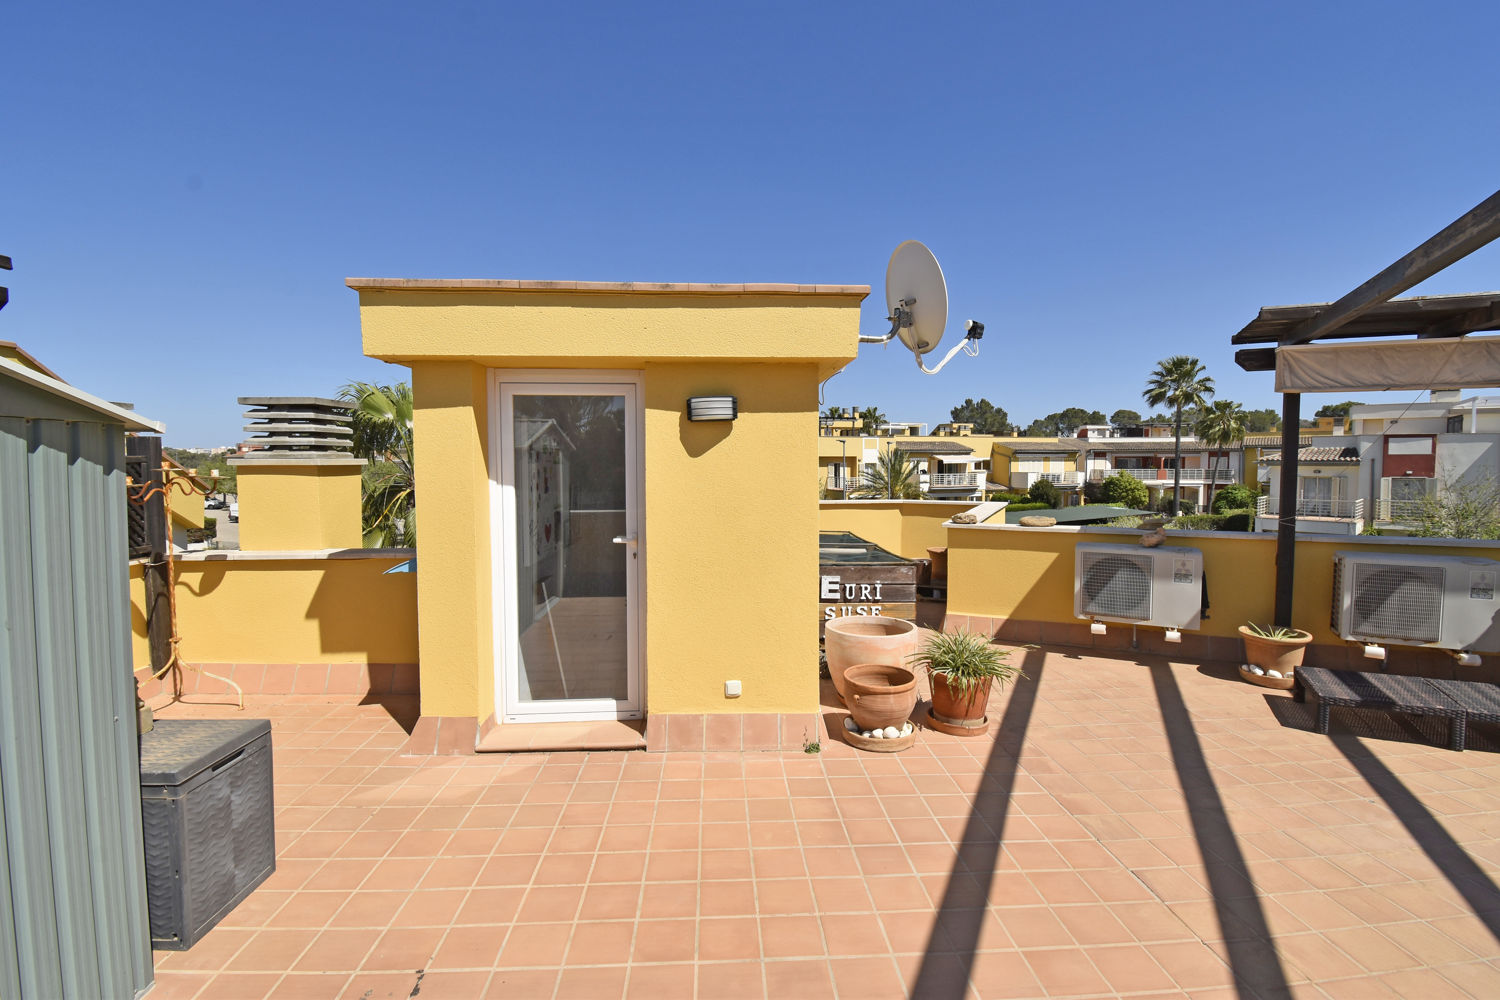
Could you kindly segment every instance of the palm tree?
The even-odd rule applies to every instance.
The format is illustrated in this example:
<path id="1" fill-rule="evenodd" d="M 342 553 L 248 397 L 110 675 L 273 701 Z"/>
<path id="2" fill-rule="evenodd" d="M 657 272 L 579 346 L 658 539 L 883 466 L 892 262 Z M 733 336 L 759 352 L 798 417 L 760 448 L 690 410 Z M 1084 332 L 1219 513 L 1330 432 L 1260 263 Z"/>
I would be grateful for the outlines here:
<path id="1" fill-rule="evenodd" d="M 1195 434 L 1207 444 L 1217 447 L 1228 446 L 1242 439 L 1246 429 L 1246 413 L 1241 404 L 1231 400 L 1214 400 L 1202 413 L 1195 425 Z"/>
<path id="2" fill-rule="evenodd" d="M 1213 396 L 1213 379 L 1206 375 L 1206 368 L 1195 358 L 1178 354 L 1161 361 L 1149 377 L 1142 397 L 1152 407 L 1164 405 L 1171 406 L 1174 412 L 1174 484 L 1172 510 L 1174 516 L 1178 514 L 1180 506 L 1181 434 L 1183 410 L 1205 406 L 1207 397 Z"/>
<path id="3" fill-rule="evenodd" d="M 1240 404 L 1231 400 L 1215 400 L 1202 411 L 1194 426 L 1194 432 L 1204 443 L 1216 447 L 1227 447 L 1243 440 L 1246 429 L 1246 412 Z M 1216 491 L 1214 485 L 1209 485 L 1211 502 Z"/>
<path id="4" fill-rule="evenodd" d="M 916 464 L 910 460 L 908 454 L 898 447 L 892 446 L 880 452 L 873 470 L 864 474 L 852 495 L 863 498 L 896 499 L 920 499 L 921 495 Z"/>
<path id="5" fill-rule="evenodd" d="M 878 432 L 879 427 L 887 422 L 886 416 L 876 407 L 870 407 L 858 412 L 862 423 L 861 428 L 862 434 L 872 435 Z"/>
<path id="6" fill-rule="evenodd" d="M 370 460 L 364 474 L 362 506 L 363 537 L 365 546 L 412 546 L 416 539 L 413 419 L 413 400 L 409 384 L 379 385 L 357 381 L 344 385 L 338 397 L 350 403 L 353 414 L 352 450 L 356 456 Z"/>

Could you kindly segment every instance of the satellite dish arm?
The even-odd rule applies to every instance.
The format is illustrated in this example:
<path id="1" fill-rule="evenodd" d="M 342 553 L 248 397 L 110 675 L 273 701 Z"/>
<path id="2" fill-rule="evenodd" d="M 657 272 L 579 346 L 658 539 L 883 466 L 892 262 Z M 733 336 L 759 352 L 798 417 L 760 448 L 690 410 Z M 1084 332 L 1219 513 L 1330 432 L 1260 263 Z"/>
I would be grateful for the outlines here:
<path id="1" fill-rule="evenodd" d="M 955 345 L 937 365 L 930 369 L 926 367 L 920 354 L 915 355 L 916 361 L 921 371 L 926 374 L 932 375 L 937 373 L 962 350 L 971 357 L 977 357 L 979 352 L 978 347 L 978 341 L 983 337 L 984 325 L 977 321 L 971 320 L 966 323 L 966 337 Z"/>
<path id="2" fill-rule="evenodd" d="M 858 343 L 887 343 L 896 337 L 901 329 L 910 327 L 912 322 L 911 306 L 915 303 L 915 299 L 903 299 L 895 309 L 892 316 L 888 317 L 892 325 L 891 329 L 888 333 L 881 335 L 859 335 Z"/>

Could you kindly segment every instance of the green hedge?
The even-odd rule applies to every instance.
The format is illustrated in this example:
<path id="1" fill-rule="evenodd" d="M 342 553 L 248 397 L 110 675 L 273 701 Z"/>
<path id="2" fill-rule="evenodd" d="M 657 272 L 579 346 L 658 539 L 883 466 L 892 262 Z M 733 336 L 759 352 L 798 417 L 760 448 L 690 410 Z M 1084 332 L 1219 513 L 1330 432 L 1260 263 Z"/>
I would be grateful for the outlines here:
<path id="1" fill-rule="evenodd" d="M 1047 503 L 1033 502 L 1024 502 L 1022 503 L 1011 503 L 1005 508 L 1006 512 L 1026 511 L 1037 510 L 1046 510 L 1055 509 Z"/>
<path id="2" fill-rule="evenodd" d="M 1181 515 L 1173 519 L 1165 526 L 1169 529 L 1184 530 L 1234 531 L 1245 532 L 1253 530 L 1254 510 L 1241 510 L 1217 514 L 1200 513 Z"/>

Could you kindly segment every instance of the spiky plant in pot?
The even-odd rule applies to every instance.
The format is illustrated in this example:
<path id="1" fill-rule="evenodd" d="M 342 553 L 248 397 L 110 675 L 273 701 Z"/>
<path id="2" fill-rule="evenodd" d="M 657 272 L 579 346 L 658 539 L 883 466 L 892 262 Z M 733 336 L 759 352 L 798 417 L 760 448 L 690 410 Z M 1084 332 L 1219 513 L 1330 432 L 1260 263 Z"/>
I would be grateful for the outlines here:
<path id="1" fill-rule="evenodd" d="M 911 659 L 912 663 L 926 669 L 930 680 L 933 700 L 932 715 L 937 722 L 978 734 L 984 732 L 987 722 L 985 711 L 992 686 L 996 683 L 1002 686 L 1023 674 L 1020 667 L 1009 662 L 1010 651 L 993 646 L 986 636 L 965 631 L 951 633 L 939 633 L 931 636 Z"/>

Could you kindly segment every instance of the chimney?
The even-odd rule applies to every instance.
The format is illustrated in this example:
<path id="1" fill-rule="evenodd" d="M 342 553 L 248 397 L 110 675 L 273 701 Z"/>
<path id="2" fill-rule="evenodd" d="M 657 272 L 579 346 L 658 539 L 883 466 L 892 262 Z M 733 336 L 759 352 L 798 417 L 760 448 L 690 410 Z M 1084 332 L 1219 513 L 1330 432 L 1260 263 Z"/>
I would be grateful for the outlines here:
<path id="1" fill-rule="evenodd" d="M 301 551 L 360 547 L 362 543 L 361 508 L 361 476 L 365 461 L 352 456 L 352 416 L 346 402 L 316 397 L 240 397 L 237 402 L 248 407 L 246 431 L 256 435 L 245 442 L 243 455 L 228 462 L 238 470 L 241 550 L 249 551 Z"/>
<path id="2" fill-rule="evenodd" d="M 1455 403 L 1460 401 L 1462 393 L 1462 389 L 1432 389 L 1429 394 L 1429 401 L 1436 403 Z"/>

